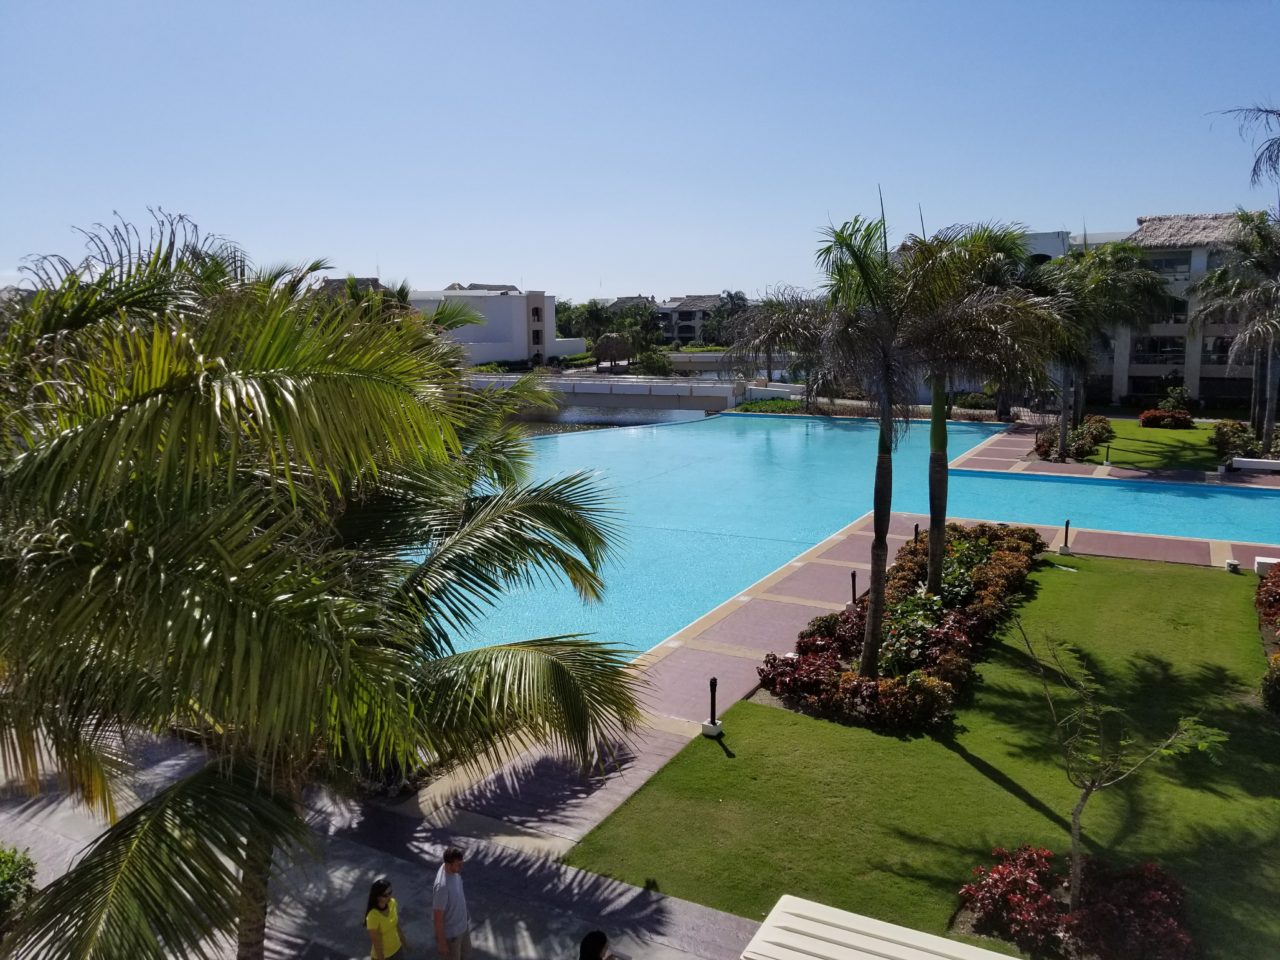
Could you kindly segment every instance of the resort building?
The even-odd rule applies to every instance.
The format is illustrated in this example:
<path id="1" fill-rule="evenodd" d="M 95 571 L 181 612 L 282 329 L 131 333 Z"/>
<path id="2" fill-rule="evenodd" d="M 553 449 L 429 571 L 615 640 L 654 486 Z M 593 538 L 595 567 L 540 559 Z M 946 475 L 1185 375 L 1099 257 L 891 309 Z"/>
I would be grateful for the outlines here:
<path id="1" fill-rule="evenodd" d="M 664 339 L 668 342 L 677 342 L 684 344 L 702 340 L 703 326 L 720 304 L 720 296 L 716 293 L 711 295 L 690 295 L 669 300 L 659 305 L 657 309 L 662 319 L 661 329 Z"/>
<path id="2" fill-rule="evenodd" d="M 1088 386 L 1094 400 L 1120 402 L 1127 397 L 1154 397 L 1162 395 L 1169 386 L 1182 384 L 1193 397 L 1209 401 L 1246 401 L 1250 395 L 1253 369 L 1246 365 L 1228 366 L 1227 355 L 1239 324 L 1217 322 L 1192 324 L 1197 299 L 1188 290 L 1211 269 L 1218 266 L 1233 229 L 1235 213 L 1140 216 L 1137 230 L 1123 238 L 1144 250 L 1150 266 L 1166 278 L 1170 295 L 1166 312 L 1145 330 L 1118 329 L 1109 347 L 1100 353 Z"/>
<path id="3" fill-rule="evenodd" d="M 496 361 L 537 362 L 584 352 L 587 346 L 582 338 L 558 338 L 555 326 L 555 296 L 536 290 L 522 291 L 514 285 L 498 284 L 454 284 L 442 290 L 411 290 L 410 301 L 414 307 L 429 313 L 446 301 L 466 305 L 484 318 L 483 322 L 464 326 L 450 331 L 450 335 L 466 347 L 470 361 L 474 364 Z"/>

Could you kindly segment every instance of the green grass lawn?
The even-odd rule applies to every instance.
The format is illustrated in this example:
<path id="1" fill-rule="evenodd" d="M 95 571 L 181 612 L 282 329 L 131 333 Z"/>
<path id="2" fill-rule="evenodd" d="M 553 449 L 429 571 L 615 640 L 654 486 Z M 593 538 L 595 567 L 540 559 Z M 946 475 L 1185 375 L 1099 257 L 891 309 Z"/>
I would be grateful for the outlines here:
<path id="1" fill-rule="evenodd" d="M 1215 470 L 1219 459 L 1212 445 L 1213 425 L 1197 424 L 1190 429 L 1142 428 L 1137 420 L 1113 419 L 1112 424 L 1117 436 L 1110 443 L 1110 463 L 1115 466 L 1142 469 L 1180 469 Z M 1100 464 L 1104 462 L 1107 448 L 1104 443 L 1086 462 Z"/>
<path id="2" fill-rule="evenodd" d="M 972 705 L 958 713 L 960 730 L 952 740 L 894 739 L 748 702 L 733 707 L 724 717 L 728 750 L 699 737 L 568 855 L 569 863 L 748 917 L 762 918 L 784 892 L 943 935 L 958 904 L 956 891 L 994 846 L 1032 842 L 1066 853 L 1075 792 L 1064 777 L 1041 693 L 1021 646 L 1008 638 L 992 649 Z M 1230 732 L 1220 766 L 1199 755 L 1145 769 L 1134 779 L 1091 799 L 1084 822 L 1089 847 L 1121 859 L 1157 858 L 1188 886 L 1194 932 L 1210 958 L 1280 957 L 1280 727 L 1258 708 L 1255 691 L 1265 664 L 1250 599 L 1257 579 L 1187 566 L 1071 556 L 1034 573 L 1035 596 L 1021 609 L 1022 622 L 1036 643 L 1049 634 L 1078 648 L 1097 681 L 1131 714 L 1140 734 L 1157 737 L 1187 713 Z"/>

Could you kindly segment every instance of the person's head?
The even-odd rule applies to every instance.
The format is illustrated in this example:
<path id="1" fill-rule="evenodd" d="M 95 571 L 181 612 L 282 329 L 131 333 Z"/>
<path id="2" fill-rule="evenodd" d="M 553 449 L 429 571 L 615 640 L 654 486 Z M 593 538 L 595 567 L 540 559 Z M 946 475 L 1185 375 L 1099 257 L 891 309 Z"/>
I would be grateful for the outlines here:
<path id="1" fill-rule="evenodd" d="M 372 883 L 369 894 L 365 915 L 371 910 L 376 909 L 387 911 L 392 893 L 392 884 L 385 878 L 379 878 Z"/>
<path id="2" fill-rule="evenodd" d="M 443 857 L 443 862 L 447 873 L 455 874 L 460 872 L 462 868 L 464 860 L 464 856 L 462 850 L 456 847 L 450 847 L 445 850 Z"/>
<path id="3" fill-rule="evenodd" d="M 603 960 L 607 956 L 608 940 L 607 936 L 602 930 L 593 930 L 583 937 L 580 947 L 580 960 Z"/>

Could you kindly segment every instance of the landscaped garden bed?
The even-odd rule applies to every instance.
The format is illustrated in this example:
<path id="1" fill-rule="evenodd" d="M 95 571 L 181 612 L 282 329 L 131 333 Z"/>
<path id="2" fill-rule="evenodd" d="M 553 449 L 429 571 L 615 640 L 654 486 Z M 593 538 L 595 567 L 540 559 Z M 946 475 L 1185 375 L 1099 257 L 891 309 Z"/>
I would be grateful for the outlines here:
<path id="1" fill-rule="evenodd" d="M 1144 428 L 1134 419 L 1114 419 L 1110 422 L 1115 435 L 1084 459 L 1088 463 L 1101 464 L 1108 458 L 1112 466 L 1134 469 L 1153 470 L 1189 470 L 1214 471 L 1220 461 L 1213 444 L 1214 428 L 1211 424 L 1196 423 L 1188 429 L 1172 430 Z"/>
<path id="2" fill-rule="evenodd" d="M 725 748 L 699 737 L 569 854 L 570 863 L 759 920 L 787 892 L 936 934 L 949 934 L 999 951 L 1013 948 L 950 927 L 962 903 L 957 893 L 976 865 L 992 865 L 992 848 L 1025 845 L 1056 851 L 1061 872 L 1069 846 L 1069 820 L 1078 792 L 1066 779 L 1037 673 L 1020 643 L 998 631 L 989 644 L 971 700 L 956 705 L 954 727 L 945 735 L 898 738 L 748 701 L 725 713 Z M 1030 574 L 1030 598 L 1016 611 L 1028 634 L 1040 642 L 1047 635 L 1071 646 L 1110 700 L 1130 714 L 1138 738 L 1159 737 L 1178 716 L 1195 715 L 1230 734 L 1221 765 L 1198 755 L 1144 770 L 1129 782 L 1092 800 L 1084 824 L 1085 850 L 1106 857 L 1119 872 L 1152 861 L 1185 889 L 1187 930 L 1208 960 L 1280 956 L 1280 753 L 1280 725 L 1261 709 L 1258 691 L 1265 665 L 1253 602 L 1257 578 L 1208 568 L 1085 557 L 1055 558 Z"/>
<path id="3" fill-rule="evenodd" d="M 1085 417 L 1082 423 L 1068 432 L 1066 446 L 1066 455 L 1069 460 L 1085 460 L 1096 452 L 1100 446 L 1112 440 L 1115 434 L 1111 421 L 1107 417 L 1099 415 L 1090 415 Z M 1058 460 L 1060 427 L 1051 426 L 1037 432 L 1034 451 L 1042 460 Z"/>

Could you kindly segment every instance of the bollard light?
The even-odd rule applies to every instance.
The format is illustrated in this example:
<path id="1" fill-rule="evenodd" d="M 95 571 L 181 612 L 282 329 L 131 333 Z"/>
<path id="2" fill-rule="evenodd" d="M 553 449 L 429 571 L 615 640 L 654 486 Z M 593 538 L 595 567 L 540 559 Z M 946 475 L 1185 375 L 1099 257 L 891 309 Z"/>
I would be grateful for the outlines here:
<path id="1" fill-rule="evenodd" d="M 717 738 L 723 735 L 723 726 L 716 718 L 716 694 L 718 682 L 716 677 L 712 677 L 709 682 L 710 702 L 710 708 L 709 719 L 702 724 L 702 732 L 705 737 Z"/>
<path id="2" fill-rule="evenodd" d="M 1070 532 L 1070 521 L 1068 517 L 1064 523 L 1064 535 L 1063 542 L 1059 549 L 1059 554 L 1066 555 L 1070 554 L 1069 542 Z"/>
<path id="3" fill-rule="evenodd" d="M 919 533 L 919 524 L 917 521 L 914 525 L 913 542 L 914 543 L 918 541 Z"/>
<path id="4" fill-rule="evenodd" d="M 855 569 L 850 571 L 851 581 L 851 589 L 852 601 L 855 603 L 858 597 L 857 582 L 857 570 Z"/>

